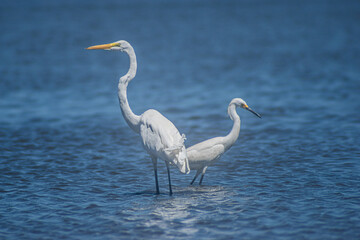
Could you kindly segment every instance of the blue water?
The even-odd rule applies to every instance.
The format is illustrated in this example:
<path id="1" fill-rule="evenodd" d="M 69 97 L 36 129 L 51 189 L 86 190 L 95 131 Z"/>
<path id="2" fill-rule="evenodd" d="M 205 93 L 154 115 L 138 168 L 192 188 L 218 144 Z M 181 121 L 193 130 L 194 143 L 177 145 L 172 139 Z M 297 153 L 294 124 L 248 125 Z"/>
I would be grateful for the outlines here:
<path id="1" fill-rule="evenodd" d="M 360 3 L 356 1 L 157 1 L 24 1 L 3 2 L 0 7 L 0 161 L 0 239 L 335 239 L 360 239 L 360 30 Z M 240 137 L 233 147 L 213 166 L 208 167 L 202 186 L 189 186 L 195 172 L 185 175 L 172 168 L 173 196 L 168 195 L 166 168 L 161 161 L 159 165 L 160 195 L 156 195 L 151 161 L 141 146 L 139 137 L 127 126 L 121 115 L 117 98 L 117 80 L 129 67 L 128 58 L 124 53 L 104 51 L 85 51 L 88 46 L 116 41 L 122 39 L 129 41 L 135 49 L 138 61 L 138 74 L 128 87 L 129 102 L 134 112 L 139 114 L 150 108 L 156 109 L 170 119 L 187 138 L 187 146 L 212 137 L 224 135 L 231 130 L 232 122 L 227 115 L 227 106 L 232 98 L 240 97 L 247 101 L 248 105 L 264 117 L 259 119 L 246 111 L 238 110 L 242 120 Z"/>

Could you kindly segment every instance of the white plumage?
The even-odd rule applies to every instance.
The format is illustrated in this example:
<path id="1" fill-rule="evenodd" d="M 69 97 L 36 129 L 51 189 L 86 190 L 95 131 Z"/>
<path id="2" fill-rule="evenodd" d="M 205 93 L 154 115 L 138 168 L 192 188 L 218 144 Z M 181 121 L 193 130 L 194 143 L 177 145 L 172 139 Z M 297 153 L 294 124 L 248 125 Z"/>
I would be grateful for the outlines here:
<path id="1" fill-rule="evenodd" d="M 140 124 L 140 134 L 142 139 L 142 143 L 147 152 L 151 155 L 164 160 L 168 163 L 172 165 L 176 165 L 182 173 L 189 173 L 190 170 L 186 155 L 186 150 L 184 144 L 185 136 L 183 135 L 181 136 L 177 128 L 173 124 L 173 123 L 166 118 L 160 113 L 156 110 L 150 109 L 145 112 L 141 115 Z"/>
<path id="2" fill-rule="evenodd" d="M 245 101 L 239 98 L 234 98 L 230 103 L 228 107 L 228 113 L 230 117 L 234 122 L 233 127 L 229 134 L 223 137 L 216 137 L 199 143 L 187 148 L 187 155 L 191 171 L 192 170 L 197 170 L 196 174 L 194 178 L 191 183 L 192 185 L 197 177 L 202 174 L 199 184 L 201 184 L 206 171 L 208 167 L 216 162 L 221 156 L 224 153 L 234 144 L 238 137 L 240 132 L 240 118 L 236 112 L 236 107 L 241 107 L 253 113 L 259 117 L 261 116 L 249 108 Z"/>
<path id="3" fill-rule="evenodd" d="M 128 53 L 130 60 L 130 67 L 126 75 L 120 78 L 118 86 L 118 94 L 120 106 L 123 116 L 131 129 L 140 134 L 142 140 L 142 144 L 145 149 L 150 155 L 152 159 L 154 170 L 157 195 L 159 193 L 159 189 L 157 173 L 157 159 L 159 158 L 165 161 L 167 167 L 170 195 L 172 193 L 169 164 L 174 165 L 183 173 L 189 173 L 190 171 L 185 146 L 184 144 L 185 136 L 180 134 L 174 124 L 157 111 L 152 109 L 146 111 L 140 116 L 133 113 L 128 103 L 127 96 L 127 87 L 129 83 L 136 75 L 137 65 L 136 56 L 133 48 L 128 42 L 122 40 L 108 44 L 98 45 L 87 48 L 88 49 L 118 50 Z"/>

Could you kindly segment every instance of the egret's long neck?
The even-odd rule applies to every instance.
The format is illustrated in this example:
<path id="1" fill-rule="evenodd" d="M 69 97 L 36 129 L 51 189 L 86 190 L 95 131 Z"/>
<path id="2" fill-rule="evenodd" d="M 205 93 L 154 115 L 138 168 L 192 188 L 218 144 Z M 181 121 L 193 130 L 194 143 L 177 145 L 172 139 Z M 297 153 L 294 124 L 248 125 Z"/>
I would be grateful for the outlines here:
<path id="1" fill-rule="evenodd" d="M 134 51 L 132 47 L 130 46 L 125 52 L 129 55 L 130 61 L 130 67 L 128 71 L 125 75 L 120 78 L 118 86 L 118 96 L 121 110 L 124 118 L 128 124 L 135 132 L 139 133 L 140 130 L 139 127 L 140 116 L 137 115 L 133 113 L 129 105 L 127 97 L 127 87 L 130 81 L 135 77 L 137 68 L 136 56 Z"/>
<path id="2" fill-rule="evenodd" d="M 228 108 L 228 113 L 230 117 L 234 122 L 232 129 L 228 135 L 224 137 L 224 144 L 226 149 L 230 148 L 235 142 L 237 139 L 239 135 L 240 131 L 240 125 L 241 121 L 236 111 L 236 106 L 234 103 L 230 103 L 229 107 Z"/>

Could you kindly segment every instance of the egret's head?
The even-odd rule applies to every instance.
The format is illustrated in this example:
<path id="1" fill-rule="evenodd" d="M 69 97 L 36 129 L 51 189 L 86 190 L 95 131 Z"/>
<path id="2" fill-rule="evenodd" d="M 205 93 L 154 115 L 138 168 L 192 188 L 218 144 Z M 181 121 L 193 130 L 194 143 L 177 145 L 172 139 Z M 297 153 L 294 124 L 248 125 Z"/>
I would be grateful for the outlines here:
<path id="1" fill-rule="evenodd" d="M 116 50 L 125 51 L 130 48 L 131 48 L 130 44 L 126 41 L 122 40 L 120 40 L 113 43 L 99 45 L 95 45 L 87 48 L 89 50 L 103 49 L 104 50 Z"/>
<path id="2" fill-rule="evenodd" d="M 243 99 L 239 98 L 234 98 L 230 103 L 230 105 L 233 104 L 238 107 L 244 108 L 245 109 L 251 112 L 257 116 L 257 117 L 261 118 L 261 115 L 252 110 Z"/>
<path id="3" fill-rule="evenodd" d="M 230 104 L 233 104 L 238 107 L 244 108 L 248 108 L 248 106 L 244 100 L 240 98 L 234 98 L 231 102 Z"/>

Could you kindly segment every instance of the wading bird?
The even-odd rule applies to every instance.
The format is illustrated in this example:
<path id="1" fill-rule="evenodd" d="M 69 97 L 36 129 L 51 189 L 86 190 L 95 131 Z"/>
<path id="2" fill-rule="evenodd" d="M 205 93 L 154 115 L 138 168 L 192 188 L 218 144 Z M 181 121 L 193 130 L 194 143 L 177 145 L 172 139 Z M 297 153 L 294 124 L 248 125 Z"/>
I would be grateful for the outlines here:
<path id="1" fill-rule="evenodd" d="M 190 169 L 184 144 L 185 136 L 180 134 L 178 130 L 173 123 L 156 110 L 150 109 L 139 115 L 134 114 L 129 105 L 127 98 L 127 87 L 130 81 L 136 76 L 137 66 L 136 56 L 133 48 L 127 41 L 121 40 L 113 43 L 93 46 L 86 48 L 90 50 L 98 49 L 111 50 L 118 50 L 127 53 L 130 59 L 130 67 L 127 73 L 119 79 L 118 88 L 118 95 L 120 106 L 123 116 L 130 128 L 141 136 L 143 146 L 151 157 L 153 165 L 156 185 L 156 193 L 160 194 L 157 173 L 157 161 L 159 158 L 165 161 L 167 169 L 170 195 L 172 194 L 169 164 L 177 166 L 181 173 L 189 173 Z"/>
<path id="2" fill-rule="evenodd" d="M 209 165 L 210 165 L 217 161 L 221 156 L 224 153 L 234 144 L 237 139 L 239 135 L 240 129 L 240 125 L 241 121 L 239 116 L 236 111 L 236 107 L 240 107 L 245 109 L 251 112 L 261 119 L 261 116 L 250 108 L 248 106 L 245 101 L 240 98 L 233 98 L 228 107 L 228 113 L 230 117 L 234 122 L 232 129 L 228 135 L 223 137 L 215 137 L 199 143 L 187 148 L 187 155 L 191 171 L 192 170 L 197 170 L 196 174 L 194 178 L 191 183 L 192 185 L 196 179 L 201 172 L 202 175 L 200 179 L 199 185 L 201 185 L 204 175 Z"/>

